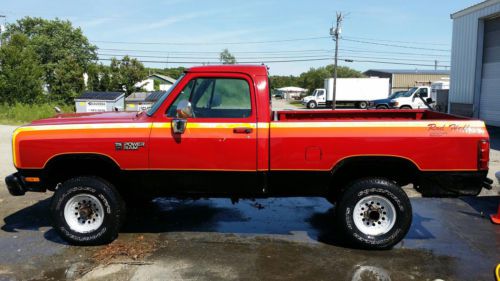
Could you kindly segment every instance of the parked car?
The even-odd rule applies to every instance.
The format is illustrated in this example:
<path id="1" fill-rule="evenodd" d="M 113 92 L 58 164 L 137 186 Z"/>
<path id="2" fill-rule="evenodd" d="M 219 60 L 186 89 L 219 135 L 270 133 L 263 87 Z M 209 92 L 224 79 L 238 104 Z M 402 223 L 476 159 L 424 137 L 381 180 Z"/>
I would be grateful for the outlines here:
<path id="1" fill-rule="evenodd" d="M 285 97 L 285 96 L 284 92 L 278 91 L 276 91 L 274 95 L 275 98 L 278 99 L 284 99 Z"/>
<path id="2" fill-rule="evenodd" d="M 5 178 L 11 195 L 23 195 L 29 191 L 37 192 L 54 191 L 50 208 L 54 228 L 61 237 L 72 244 L 89 245 L 108 243 L 116 238 L 125 217 L 126 205 L 157 196 L 171 196 L 184 198 L 223 197 L 232 199 L 295 196 L 323 196 L 336 205 L 336 229 L 354 246 L 372 249 L 387 249 L 401 241 L 408 231 L 412 221 L 412 206 L 402 187 L 410 183 L 425 196 L 477 195 L 484 187 L 491 188 L 491 180 L 487 179 L 489 150 L 489 139 L 484 122 L 425 110 L 390 111 L 368 110 L 271 111 L 266 66 L 221 65 L 190 68 L 147 112 L 115 112 L 76 114 L 60 114 L 52 118 L 42 119 L 16 129 L 13 135 L 13 159 L 17 172 Z"/>
<path id="3" fill-rule="evenodd" d="M 393 93 L 388 97 L 383 99 L 379 99 L 375 100 L 369 102 L 369 106 L 370 108 L 383 109 L 387 109 L 392 108 L 390 104 L 392 100 L 407 92 L 408 91 L 398 91 Z"/>

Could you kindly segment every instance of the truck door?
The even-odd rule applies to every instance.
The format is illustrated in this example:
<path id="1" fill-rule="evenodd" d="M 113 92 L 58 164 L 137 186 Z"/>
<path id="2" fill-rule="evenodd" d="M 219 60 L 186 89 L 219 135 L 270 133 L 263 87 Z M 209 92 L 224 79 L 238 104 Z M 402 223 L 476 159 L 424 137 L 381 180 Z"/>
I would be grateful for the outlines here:
<path id="1" fill-rule="evenodd" d="M 170 190 L 180 190 L 198 193 L 222 194 L 227 193 L 251 193 L 257 190 L 257 124 L 255 96 L 252 80 L 244 74 L 211 74 L 191 73 L 185 76 L 186 82 L 179 85 L 182 90 L 173 91 L 174 98 L 170 99 L 170 104 L 162 115 L 162 122 L 154 122 L 150 139 L 150 168 L 153 174 L 160 177 L 166 188 Z M 193 114 L 181 117 L 176 110 L 178 105 L 189 102 Z M 175 133 L 172 126 L 185 126 L 184 131 Z"/>
<path id="2" fill-rule="evenodd" d="M 325 90 L 321 89 L 319 90 L 317 90 L 316 97 L 316 101 L 319 103 L 317 104 L 324 105 L 326 102 L 326 97 Z"/>
<path id="3" fill-rule="evenodd" d="M 421 98 L 414 96 L 414 105 L 416 105 L 412 108 L 427 108 L 427 107 L 423 101 L 422 100 L 422 99 L 425 100 L 429 97 L 429 92 L 427 87 L 421 87 L 414 93 L 419 93 L 419 94 Z"/>

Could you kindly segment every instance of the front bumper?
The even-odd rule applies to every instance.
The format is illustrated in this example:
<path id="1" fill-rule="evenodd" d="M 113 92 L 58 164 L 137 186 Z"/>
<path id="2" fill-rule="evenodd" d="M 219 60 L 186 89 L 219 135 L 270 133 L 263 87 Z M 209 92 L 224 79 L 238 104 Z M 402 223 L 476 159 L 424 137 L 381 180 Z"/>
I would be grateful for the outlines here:
<path id="1" fill-rule="evenodd" d="M 5 182 L 8 190 L 11 195 L 16 196 L 21 196 L 28 192 L 45 192 L 46 189 L 42 181 L 34 182 L 29 182 L 25 181 L 25 177 L 33 177 L 33 176 L 41 178 L 40 174 L 36 172 L 30 171 L 21 171 L 10 175 L 5 178 Z"/>
<path id="2" fill-rule="evenodd" d="M 15 173 L 10 175 L 5 178 L 5 182 L 7 186 L 7 188 L 10 194 L 14 196 L 21 196 L 25 194 L 26 192 L 26 187 L 24 182 L 21 178 L 18 173 Z"/>

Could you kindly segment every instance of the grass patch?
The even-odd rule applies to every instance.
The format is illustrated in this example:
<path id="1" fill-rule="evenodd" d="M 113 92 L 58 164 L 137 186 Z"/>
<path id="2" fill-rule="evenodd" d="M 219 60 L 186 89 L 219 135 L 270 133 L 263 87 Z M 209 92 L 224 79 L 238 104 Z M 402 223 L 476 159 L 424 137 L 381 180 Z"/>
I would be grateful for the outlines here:
<path id="1" fill-rule="evenodd" d="M 303 106 L 300 100 L 290 100 L 288 103 L 293 106 L 297 107 L 304 108 L 304 104 Z"/>
<path id="2" fill-rule="evenodd" d="M 19 103 L 11 105 L 5 104 L 0 104 L 0 124 L 19 125 L 29 123 L 34 120 L 46 118 L 54 116 L 56 113 L 53 106 L 57 106 L 65 113 L 69 113 L 74 112 L 74 107 L 69 105 L 58 105 L 43 103 L 45 104 L 24 104 Z"/>

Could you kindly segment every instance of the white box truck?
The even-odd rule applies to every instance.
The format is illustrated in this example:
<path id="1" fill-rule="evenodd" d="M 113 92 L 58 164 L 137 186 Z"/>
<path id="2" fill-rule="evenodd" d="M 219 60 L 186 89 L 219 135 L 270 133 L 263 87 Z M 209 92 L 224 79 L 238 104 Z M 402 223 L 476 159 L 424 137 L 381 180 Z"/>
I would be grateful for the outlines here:
<path id="1" fill-rule="evenodd" d="M 351 105 L 357 108 L 364 109 L 368 107 L 369 101 L 388 97 L 390 87 L 389 78 L 382 78 L 375 77 L 371 78 L 337 78 L 336 105 Z M 324 88 L 317 89 L 309 96 L 303 98 L 302 103 L 310 109 L 321 107 L 331 107 L 333 98 L 333 78 L 327 78 L 324 83 Z"/>

